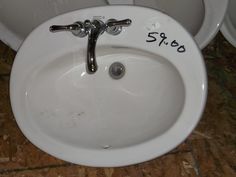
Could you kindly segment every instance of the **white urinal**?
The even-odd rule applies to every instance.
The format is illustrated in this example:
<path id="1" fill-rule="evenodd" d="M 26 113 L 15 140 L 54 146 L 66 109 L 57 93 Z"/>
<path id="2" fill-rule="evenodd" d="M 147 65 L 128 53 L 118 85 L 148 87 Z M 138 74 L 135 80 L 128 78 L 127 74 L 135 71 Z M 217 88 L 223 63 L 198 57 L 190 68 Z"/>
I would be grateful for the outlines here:
<path id="1" fill-rule="evenodd" d="M 57 15 L 67 12 L 88 7 L 99 6 L 111 4 L 111 5 L 124 4 L 143 6 L 160 10 L 165 12 L 176 19 L 178 21 L 194 36 L 196 41 L 200 48 L 203 48 L 211 41 L 218 31 L 223 20 L 226 11 L 228 0 L 144 0 L 95 0 L 97 1 L 89 0 L 40 0 L 42 1 L 34 0 L 21 0 L 20 2 L 16 0 L 0 0 L 0 39 L 14 49 L 17 50 L 27 35 L 37 26 L 41 23 Z"/>

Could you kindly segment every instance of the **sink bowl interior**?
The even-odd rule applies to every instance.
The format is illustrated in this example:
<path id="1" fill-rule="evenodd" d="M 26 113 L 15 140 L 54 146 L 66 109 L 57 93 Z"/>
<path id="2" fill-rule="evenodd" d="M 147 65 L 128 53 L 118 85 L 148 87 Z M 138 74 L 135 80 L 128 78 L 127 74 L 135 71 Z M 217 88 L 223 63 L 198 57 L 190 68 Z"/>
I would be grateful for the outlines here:
<path id="1" fill-rule="evenodd" d="M 84 64 L 86 49 L 68 53 L 57 57 L 44 65 L 33 68 L 32 73 L 29 77 L 25 87 L 25 111 L 28 115 L 26 117 L 35 131 L 43 132 L 50 138 L 62 143 L 71 145 L 80 148 L 93 149 L 122 148 L 136 145 L 160 136 L 169 129 L 177 120 L 183 108 L 185 99 L 185 88 L 181 76 L 175 67 L 167 60 L 157 55 L 136 49 L 104 46 L 97 47 L 97 60 L 99 67 L 97 73 L 90 75 L 86 73 Z M 121 80 L 113 80 L 108 74 L 109 66 L 117 60 L 126 66 L 126 74 Z"/>

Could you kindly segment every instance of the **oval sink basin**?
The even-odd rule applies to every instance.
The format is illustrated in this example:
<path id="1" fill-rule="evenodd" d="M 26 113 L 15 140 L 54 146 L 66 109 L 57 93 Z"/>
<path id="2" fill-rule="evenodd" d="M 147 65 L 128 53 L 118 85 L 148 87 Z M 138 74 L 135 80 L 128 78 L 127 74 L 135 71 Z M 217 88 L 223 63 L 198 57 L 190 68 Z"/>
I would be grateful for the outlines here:
<path id="1" fill-rule="evenodd" d="M 10 89 L 11 103 L 16 120 L 24 135 L 35 145 L 46 152 L 57 157 L 70 162 L 84 165 L 106 167 L 130 165 L 155 158 L 168 152 L 184 141 L 198 123 L 205 105 L 207 85 L 205 68 L 200 51 L 192 38 L 186 30 L 174 20 L 161 12 L 141 7 L 122 6 L 122 15 L 120 11 L 120 6 L 85 9 L 68 13 L 54 18 L 46 22 L 34 30 L 25 41 L 16 56 L 11 75 Z M 99 37 L 96 50 L 98 69 L 95 74 L 86 74 L 86 63 L 87 39 L 75 37 L 71 33 L 63 32 L 54 34 L 49 32 L 49 26 L 56 24 L 67 24 L 95 18 L 105 21 L 110 18 L 121 19 L 129 18 L 133 21 L 130 27 L 123 29 L 121 34 L 114 36 L 104 33 Z M 122 63 L 125 68 L 125 75 L 119 79 L 113 79 L 109 73 L 110 66 L 116 62 Z"/>
<path id="2" fill-rule="evenodd" d="M 29 112 L 31 117 L 35 117 L 34 126 L 38 128 L 52 138 L 65 143 L 73 144 L 79 147 L 90 149 L 100 149 L 108 146 L 114 149 L 127 147 L 147 141 L 161 135 L 173 125 L 177 120 L 181 112 L 184 105 L 185 94 L 184 85 L 181 76 L 174 66 L 160 56 L 129 49 L 116 49 L 109 47 L 97 50 L 98 54 L 99 71 L 94 75 L 89 75 L 84 71 L 85 66 L 83 60 L 75 64 L 75 56 L 83 59 L 84 57 L 75 52 L 56 58 L 52 62 L 45 65 L 34 70 L 29 78 L 31 81 L 26 87 L 26 95 L 27 112 Z M 108 73 L 109 66 L 116 61 L 123 63 L 127 71 L 124 77 L 120 80 L 115 80 L 110 77 Z M 99 50 L 104 50 L 100 56 Z M 67 131 L 62 131 L 62 127 Z"/>

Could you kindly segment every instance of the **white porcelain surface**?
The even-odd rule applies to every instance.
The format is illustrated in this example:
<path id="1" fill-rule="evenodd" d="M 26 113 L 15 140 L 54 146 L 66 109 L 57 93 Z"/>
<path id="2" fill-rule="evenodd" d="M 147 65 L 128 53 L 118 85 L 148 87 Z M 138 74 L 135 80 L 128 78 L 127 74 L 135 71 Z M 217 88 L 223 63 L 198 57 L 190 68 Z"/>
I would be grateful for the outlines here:
<path id="1" fill-rule="evenodd" d="M 134 5 L 135 1 L 136 0 L 107 0 L 107 2 L 111 5 Z"/>
<path id="2" fill-rule="evenodd" d="M 0 39 L 9 44 L 13 49 L 17 50 L 24 39 L 37 25 L 57 15 L 74 10 L 88 7 L 105 5 L 110 4 L 133 4 L 141 6 L 149 7 L 163 11 L 173 17 L 178 21 L 194 36 L 197 43 L 202 49 L 211 41 L 218 31 L 226 10 L 228 0 L 152 0 L 98 0 L 94 1 L 90 0 L 49 0 L 45 1 L 31 0 L 23 0 L 19 3 L 14 0 L 1 0 L 0 7 Z"/>
<path id="3" fill-rule="evenodd" d="M 166 13 L 172 17 L 173 17 L 183 25 L 191 34 L 195 36 L 198 32 L 203 22 L 205 10 L 204 12 L 204 2 L 201 0 L 144 0 L 146 1 L 140 0 L 133 0 L 134 5 L 142 6 L 160 10 Z M 111 4 L 115 4 L 119 3 L 119 0 L 109 0 L 107 1 Z M 121 1 L 120 4 L 131 4 L 132 2 L 128 1 L 127 2 Z M 188 8 L 190 7 L 195 7 L 193 8 Z"/>
<path id="4" fill-rule="evenodd" d="M 219 30 L 223 21 L 225 14 L 227 10 L 228 0 L 206 0 L 204 1 L 205 5 L 205 15 L 203 23 L 198 33 L 195 37 L 196 42 L 198 43 L 201 49 L 203 49 L 215 36 Z"/>
<path id="5" fill-rule="evenodd" d="M 213 39 L 219 30 L 225 15 L 227 7 L 228 0 L 144 0 L 146 1 L 140 0 L 134 0 L 134 4 L 141 6 L 148 7 L 160 10 L 166 13 L 181 23 L 194 37 L 198 45 L 202 49 Z M 108 0 L 111 4 L 115 4 L 116 0 Z M 130 2 L 127 3 L 130 4 Z"/>
<path id="6" fill-rule="evenodd" d="M 126 6 L 112 6 L 86 9 L 72 12 L 49 20 L 34 30 L 25 41 L 16 56 L 12 71 L 10 83 L 10 94 L 13 111 L 18 124 L 25 136 L 34 144 L 46 152 L 64 160 L 75 163 L 92 166 L 123 166 L 141 162 L 155 158 L 168 152 L 184 141 L 198 123 L 205 105 L 207 86 L 205 67 L 200 51 L 192 38 L 185 29 L 171 18 L 155 10 L 140 7 Z M 98 67 L 98 71 L 92 75 L 87 75 L 85 67 L 87 38 L 78 38 L 67 32 L 55 33 L 50 33 L 48 27 L 54 24 L 67 24 L 76 21 L 82 21 L 99 16 L 102 12 L 104 21 L 110 18 L 123 19 L 128 18 L 132 19 L 132 25 L 124 29 L 120 35 L 114 36 L 105 33 L 99 38 L 96 51 Z M 121 80 L 112 80 L 108 73 L 109 65 L 118 60 L 126 66 L 126 74 Z M 165 33 L 167 37 L 165 44 L 159 45 L 160 39 L 154 42 L 145 42 L 151 39 L 147 37 L 149 32 Z M 178 53 L 176 47 L 171 47 L 169 43 L 175 40 L 186 48 L 186 52 Z"/>
<path id="7" fill-rule="evenodd" d="M 64 13 L 83 8 L 107 5 L 107 0 L 19 0 L 0 0 L 0 40 L 1 40 L 11 46 L 11 47 L 17 51 L 23 41 L 32 30 L 42 23 L 51 18 Z"/>
<path id="8" fill-rule="evenodd" d="M 225 17 L 224 22 L 221 28 L 221 31 L 226 39 L 235 47 L 236 47 L 236 10 L 235 12 L 236 5 L 236 1 L 234 0 L 229 0 L 229 3 L 228 10 Z"/>

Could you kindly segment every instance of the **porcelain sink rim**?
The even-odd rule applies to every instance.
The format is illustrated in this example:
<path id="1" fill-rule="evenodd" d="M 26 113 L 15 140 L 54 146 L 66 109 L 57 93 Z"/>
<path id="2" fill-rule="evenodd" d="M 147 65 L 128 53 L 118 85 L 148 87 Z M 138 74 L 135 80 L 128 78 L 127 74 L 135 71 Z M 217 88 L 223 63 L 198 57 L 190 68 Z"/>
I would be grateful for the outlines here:
<path id="1" fill-rule="evenodd" d="M 40 138 L 45 140 L 46 147 L 34 138 L 35 135 L 30 134 L 29 130 L 24 129 L 26 125 L 23 125 L 23 121 L 18 117 L 22 117 L 19 111 L 19 108 L 17 104 L 18 93 L 17 89 L 19 89 L 18 84 L 20 75 L 26 71 L 20 69 L 25 68 L 24 63 L 28 63 L 30 67 L 30 57 L 27 59 L 24 58 L 26 48 L 34 51 L 30 42 L 35 39 L 35 36 L 40 30 L 45 29 L 45 25 L 48 25 L 57 21 L 61 21 L 61 18 L 66 16 L 62 15 L 46 22 L 32 32 L 23 44 L 16 57 L 16 60 L 13 66 L 10 82 L 10 95 L 13 111 L 17 122 L 22 131 L 30 141 L 37 145 L 41 149 L 51 154 L 64 160 L 90 166 L 104 167 L 104 166 L 108 167 L 123 166 L 137 163 L 152 159 L 169 151 L 185 140 L 185 139 L 192 131 L 198 122 L 202 114 L 205 105 L 207 92 L 207 81 L 205 68 L 201 53 L 196 44 L 188 33 L 177 23 L 174 25 L 178 26 L 177 32 L 181 34 L 185 32 L 187 38 L 188 44 L 194 48 L 193 52 L 195 57 L 199 61 L 194 61 L 201 72 L 199 80 L 202 85 L 199 92 L 201 98 L 198 104 L 198 109 L 196 112 L 195 117 L 190 120 L 185 117 L 184 119 L 181 114 L 181 121 L 178 121 L 172 128 L 162 135 L 145 143 L 130 147 L 121 149 L 113 149 L 97 151 L 88 150 L 75 148 L 70 146 L 70 152 L 63 151 L 69 146 L 62 145 L 55 141 L 53 142 L 46 137 Z M 186 74 L 184 70 L 185 67 L 180 65 L 178 62 L 173 60 L 173 55 L 171 58 L 166 52 L 164 48 L 154 53 L 160 52 L 164 53 L 172 59 L 176 67 L 183 72 L 182 75 L 187 88 L 194 88 L 194 85 Z M 153 13 L 157 14 L 163 19 L 173 21 L 171 18 L 162 13 L 148 9 L 148 13 L 152 14 Z M 69 17 L 74 16 L 78 13 L 86 12 L 86 9 L 72 12 L 65 14 Z M 147 10 L 147 8 L 139 7 L 118 6 L 126 9 Z M 53 54 L 54 57 L 64 52 L 69 52 L 67 47 L 64 51 L 61 50 L 57 53 Z M 166 137 L 175 137 L 175 141 L 170 142 L 166 142 Z M 108 41 L 99 39 L 101 44 L 106 42 L 109 45 L 115 41 Z M 175 132 L 181 132 L 184 131 L 183 136 L 176 136 Z M 61 41 L 66 36 L 71 39 L 68 35 L 59 35 Z M 188 98 L 187 101 L 191 99 L 189 89 L 186 94 Z M 187 61 L 185 62 L 191 63 L 186 59 L 190 55 L 186 55 L 182 62 Z M 95 8 L 88 8 L 95 10 L 105 8 L 103 7 L 97 7 Z M 71 48 L 71 52 L 77 49 L 78 45 Z M 144 50 L 149 50 L 154 51 L 154 49 L 148 47 Z M 60 147 L 60 150 L 55 151 L 55 147 Z M 114 10 L 118 8 L 118 7 L 108 7 Z M 185 106 L 186 109 L 190 109 L 189 105 Z M 121 41 L 117 40 L 117 44 L 122 41 L 122 36 Z M 48 35 L 53 36 L 50 34 L 41 34 L 44 35 Z M 157 147 L 158 142 L 162 142 Z M 137 156 L 137 154 L 142 154 L 144 155 Z M 78 42 L 76 38 L 74 42 Z M 124 158 L 128 156 L 132 158 Z M 32 62 L 36 65 L 38 63 Z M 73 42 L 69 43 L 73 45 Z M 45 55 L 41 55 L 42 58 Z M 189 120 L 186 122 L 183 120 Z M 188 125 L 189 122 L 192 125 Z M 35 59 L 39 59 L 40 57 Z"/>
<path id="2" fill-rule="evenodd" d="M 230 14 L 234 12 L 231 12 L 231 10 L 230 5 L 234 5 L 230 3 L 234 2 L 230 0 L 229 0 L 228 9 L 224 19 L 224 21 L 222 25 L 220 30 L 225 38 L 227 39 L 229 43 L 231 43 L 235 48 L 236 46 L 236 30 L 235 23 L 236 22 L 232 21 Z"/>
<path id="3" fill-rule="evenodd" d="M 224 17 L 227 11 L 228 1 L 229 0 L 204 0 L 204 3 L 208 5 L 206 6 L 205 7 L 205 13 L 207 13 L 204 18 L 203 23 L 196 36 L 194 37 L 197 43 L 201 49 L 204 49 L 213 39 L 219 31 L 224 19 Z M 218 6 L 214 6 L 214 4 L 221 4 Z"/>

